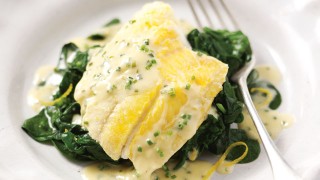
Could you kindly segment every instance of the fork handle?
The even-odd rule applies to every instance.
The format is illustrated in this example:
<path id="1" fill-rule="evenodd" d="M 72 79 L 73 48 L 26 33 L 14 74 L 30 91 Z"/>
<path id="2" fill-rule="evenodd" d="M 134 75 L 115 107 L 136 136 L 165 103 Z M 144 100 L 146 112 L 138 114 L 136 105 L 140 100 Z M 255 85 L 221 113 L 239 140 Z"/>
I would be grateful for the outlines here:
<path id="1" fill-rule="evenodd" d="M 243 77 L 238 79 L 238 84 L 246 106 L 252 119 L 257 130 L 268 157 L 273 172 L 273 176 L 275 180 L 282 180 L 286 179 L 295 180 L 301 179 L 288 164 L 283 158 L 280 154 L 264 126 L 257 112 L 253 103 L 247 86 L 247 81 L 246 83 L 247 76 L 241 76 Z"/>

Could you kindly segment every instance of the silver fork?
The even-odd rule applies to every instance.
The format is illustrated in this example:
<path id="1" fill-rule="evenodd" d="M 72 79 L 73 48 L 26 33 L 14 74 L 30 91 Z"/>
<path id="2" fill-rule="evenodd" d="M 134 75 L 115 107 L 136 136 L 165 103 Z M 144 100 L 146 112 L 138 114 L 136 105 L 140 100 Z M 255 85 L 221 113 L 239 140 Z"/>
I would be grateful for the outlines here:
<path id="1" fill-rule="evenodd" d="M 256 58 L 253 56 L 252 60 L 246 63 L 244 67 L 238 71 L 234 76 L 230 79 L 238 84 L 246 106 L 259 134 L 262 143 L 264 147 L 271 165 L 273 176 L 275 180 L 282 180 L 287 179 L 292 180 L 297 179 L 301 179 L 288 164 L 283 158 L 280 154 L 273 141 L 270 137 L 261 120 L 255 108 L 248 90 L 247 83 L 247 78 L 249 74 L 252 70 L 255 64 Z M 205 20 L 210 27 L 215 28 L 213 25 L 214 24 L 212 19 L 214 16 L 210 16 L 207 9 L 211 9 L 217 20 L 220 21 L 220 26 L 226 28 L 226 19 L 223 18 L 223 15 L 228 17 L 229 22 L 235 29 L 239 29 L 236 21 L 227 7 L 223 0 L 188 0 L 188 3 L 191 9 L 197 23 L 203 29 L 204 25 L 203 21 Z M 199 5 L 197 10 L 195 5 Z M 198 14 L 200 10 L 203 14 Z M 203 16 L 201 21 L 201 15 Z"/>

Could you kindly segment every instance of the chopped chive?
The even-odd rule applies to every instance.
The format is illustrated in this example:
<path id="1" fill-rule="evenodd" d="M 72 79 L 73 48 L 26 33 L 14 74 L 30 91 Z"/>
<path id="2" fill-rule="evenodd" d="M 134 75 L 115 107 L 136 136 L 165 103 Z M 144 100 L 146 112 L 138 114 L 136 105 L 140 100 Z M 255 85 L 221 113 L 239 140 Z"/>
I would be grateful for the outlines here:
<path id="1" fill-rule="evenodd" d="M 169 96 L 174 97 L 176 95 L 175 90 L 174 88 L 170 88 L 168 92 Z"/>
<path id="2" fill-rule="evenodd" d="M 150 70 L 153 65 L 158 63 L 157 62 L 155 59 L 150 59 L 152 60 L 147 60 L 147 64 L 145 68 L 148 70 Z"/>
<path id="3" fill-rule="evenodd" d="M 131 65 L 132 68 L 135 68 L 136 66 L 136 62 L 134 60 Z"/>
<path id="4" fill-rule="evenodd" d="M 88 37 L 87 38 L 87 39 L 95 41 L 101 41 L 105 39 L 105 36 L 101 34 L 93 34 Z"/>
<path id="5" fill-rule="evenodd" d="M 180 123 L 178 125 L 178 129 L 182 130 L 184 127 L 184 125 Z"/>
<path id="6" fill-rule="evenodd" d="M 151 62 L 152 64 L 156 64 L 157 63 L 155 59 L 152 59 Z"/>
<path id="7" fill-rule="evenodd" d="M 168 179 L 170 176 L 170 172 L 168 170 L 166 173 L 165 171 L 165 175 Z"/>
<path id="8" fill-rule="evenodd" d="M 167 165 L 165 163 L 162 167 L 162 168 L 165 173 L 165 175 L 168 179 L 170 176 L 170 171 Z"/>
<path id="9" fill-rule="evenodd" d="M 129 89 L 131 89 L 132 81 L 128 81 L 126 84 L 125 89 L 131 90 Z"/>
<path id="10" fill-rule="evenodd" d="M 142 152 L 142 147 L 140 146 L 137 148 L 138 152 Z"/>
<path id="11" fill-rule="evenodd" d="M 149 45 L 149 39 L 145 39 L 144 42 L 145 45 Z"/>
<path id="12" fill-rule="evenodd" d="M 154 134 L 154 138 L 155 137 L 159 136 L 160 132 L 158 131 L 157 130 Z"/>
<path id="13" fill-rule="evenodd" d="M 187 119 L 186 121 L 185 119 L 183 122 L 183 125 L 187 125 L 188 123 Z"/>
<path id="14" fill-rule="evenodd" d="M 219 110 L 223 113 L 226 113 L 226 111 L 223 105 L 219 103 L 216 104 L 216 105 Z"/>
<path id="15" fill-rule="evenodd" d="M 165 163 L 162 167 L 163 170 L 165 171 L 169 171 L 169 169 L 167 165 Z"/>
<path id="16" fill-rule="evenodd" d="M 185 87 L 186 90 L 189 90 L 191 86 L 188 82 Z"/>
<path id="17" fill-rule="evenodd" d="M 132 19 L 134 20 L 130 20 L 129 23 L 132 24 L 136 22 L 136 20 Z"/>
<path id="18" fill-rule="evenodd" d="M 186 120 L 190 120 L 192 116 L 189 114 L 183 114 L 182 113 L 181 118 Z"/>
<path id="19" fill-rule="evenodd" d="M 146 141 L 148 145 L 153 145 L 154 144 L 150 139 L 146 139 L 148 140 Z"/>
<path id="20" fill-rule="evenodd" d="M 40 84 L 39 82 L 37 86 L 44 86 L 46 83 L 46 81 L 41 81 Z"/>
<path id="21" fill-rule="evenodd" d="M 192 74 L 191 80 L 195 80 L 195 76 L 193 75 Z"/>
<path id="22" fill-rule="evenodd" d="M 160 157 L 163 157 L 164 155 L 163 151 L 158 148 L 156 150 Z"/>
<path id="23" fill-rule="evenodd" d="M 140 49 L 142 51 L 148 53 L 149 51 L 149 49 L 145 44 L 141 46 Z"/>
<path id="24" fill-rule="evenodd" d="M 133 77 L 128 77 L 125 87 L 125 89 L 126 89 L 130 90 L 132 85 L 133 84 L 137 82 L 137 80 L 132 78 Z"/>
<path id="25" fill-rule="evenodd" d="M 189 119 L 190 120 L 192 116 L 189 114 L 182 114 L 180 117 L 184 120 L 181 122 L 179 122 L 178 127 L 178 129 L 182 130 L 188 123 Z"/>
<path id="26" fill-rule="evenodd" d="M 119 71 L 117 72 L 121 71 L 121 67 L 120 66 L 116 68 L 116 71 Z"/>

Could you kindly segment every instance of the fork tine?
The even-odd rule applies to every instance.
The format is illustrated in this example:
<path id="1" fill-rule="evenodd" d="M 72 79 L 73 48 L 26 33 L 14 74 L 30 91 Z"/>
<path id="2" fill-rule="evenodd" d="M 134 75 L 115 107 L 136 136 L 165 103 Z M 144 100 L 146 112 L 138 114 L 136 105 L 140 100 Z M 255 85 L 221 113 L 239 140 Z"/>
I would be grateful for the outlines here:
<path id="1" fill-rule="evenodd" d="M 211 7 L 216 14 L 218 16 L 216 16 L 220 23 L 222 27 L 226 27 L 226 25 L 224 21 L 220 12 L 221 11 L 218 11 L 217 7 L 214 5 L 213 0 L 209 0 L 209 3 Z"/>
<path id="2" fill-rule="evenodd" d="M 191 8 L 191 10 L 195 18 L 197 25 L 202 28 L 203 26 L 196 12 L 194 7 L 191 2 L 191 0 L 187 0 L 190 8 Z"/>
<path id="3" fill-rule="evenodd" d="M 225 0 L 187 0 L 188 3 L 195 18 L 197 25 L 201 28 L 202 28 L 206 25 L 208 25 L 212 28 L 216 28 L 229 29 L 228 26 L 232 29 L 239 29 L 239 28 L 238 24 L 228 8 L 224 1 Z"/>
<path id="4" fill-rule="evenodd" d="M 224 0 L 219 0 L 223 8 L 231 21 L 231 22 L 235 29 L 239 29 L 239 26 L 237 22 L 228 8 L 225 3 Z"/>
<path id="5" fill-rule="evenodd" d="M 200 5 L 201 10 L 203 11 L 204 15 L 207 20 L 207 21 L 209 24 L 209 26 L 213 28 L 212 18 L 209 17 L 208 13 L 205 8 L 201 0 L 197 0 L 199 5 Z"/>

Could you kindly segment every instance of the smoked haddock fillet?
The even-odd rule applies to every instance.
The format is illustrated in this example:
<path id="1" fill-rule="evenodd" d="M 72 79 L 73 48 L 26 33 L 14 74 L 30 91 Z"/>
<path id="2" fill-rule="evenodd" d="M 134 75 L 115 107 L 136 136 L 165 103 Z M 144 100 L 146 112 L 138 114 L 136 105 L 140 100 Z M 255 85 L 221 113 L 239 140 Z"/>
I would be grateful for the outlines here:
<path id="1" fill-rule="evenodd" d="M 128 158 L 133 162 L 138 174 L 146 177 L 152 173 L 155 169 L 159 168 L 195 134 L 197 129 L 206 118 L 209 109 L 214 98 L 221 90 L 228 70 L 228 66 L 214 58 L 201 53 L 192 51 L 178 22 L 170 6 L 161 2 L 154 2 L 144 6 L 135 16 L 124 25 L 108 44 L 92 55 L 85 72 L 75 91 L 75 99 L 81 104 L 82 125 L 88 129 L 90 136 L 98 142 L 112 159 Z"/>

